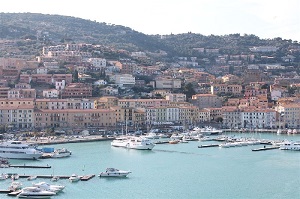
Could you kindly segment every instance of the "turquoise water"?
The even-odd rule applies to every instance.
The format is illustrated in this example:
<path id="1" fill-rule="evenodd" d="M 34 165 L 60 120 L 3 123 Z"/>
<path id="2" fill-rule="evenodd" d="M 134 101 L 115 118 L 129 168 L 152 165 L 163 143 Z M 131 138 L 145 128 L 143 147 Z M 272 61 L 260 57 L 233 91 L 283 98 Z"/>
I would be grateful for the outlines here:
<path id="1" fill-rule="evenodd" d="M 64 159 L 46 159 L 35 161 L 11 160 L 11 164 L 44 165 L 51 165 L 52 169 L 33 169 L 15 168 L 1 169 L 3 173 L 14 173 L 36 175 L 48 174 L 61 175 L 70 175 L 74 173 L 79 175 L 99 173 L 109 167 L 113 167 L 133 172 L 126 178 L 116 179 L 95 177 L 88 181 L 81 181 L 74 183 L 62 179 L 55 183 L 66 185 L 65 191 L 52 198 L 70 199 L 79 198 L 202 198 L 218 198 L 222 199 L 243 198 L 263 199 L 290 198 L 300 198 L 300 152 L 276 150 L 254 152 L 250 149 L 262 147 L 260 145 L 229 148 L 196 148 L 201 144 L 209 144 L 214 142 L 192 142 L 172 145 L 168 144 L 156 145 L 152 151 L 142 151 L 111 147 L 109 141 L 56 145 L 52 146 L 58 148 L 65 147 L 73 152 L 71 157 Z M 250 136 L 261 138 L 300 140 L 300 135 L 294 136 L 267 134 L 254 134 Z M 0 189 L 5 189 L 10 185 L 10 180 L 0 182 Z M 25 186 L 29 186 L 32 182 L 25 179 L 19 179 Z M 46 179 L 38 179 L 34 182 L 43 181 L 51 181 Z M 249 137 L 249 134 L 241 134 L 238 136 Z M 2 194 L 0 198 L 12 198 Z"/>

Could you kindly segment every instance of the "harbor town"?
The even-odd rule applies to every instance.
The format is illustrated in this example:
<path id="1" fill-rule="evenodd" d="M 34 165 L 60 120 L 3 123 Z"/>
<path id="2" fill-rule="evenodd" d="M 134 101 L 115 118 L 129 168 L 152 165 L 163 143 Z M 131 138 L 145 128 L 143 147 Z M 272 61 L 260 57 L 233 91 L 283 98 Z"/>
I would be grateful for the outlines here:
<path id="1" fill-rule="evenodd" d="M 167 199 L 198 198 L 226 199 L 241 198 L 255 199 L 259 198 L 272 199 L 299 198 L 300 170 L 299 154 L 300 148 L 300 42 L 279 37 L 264 39 L 252 34 L 201 35 L 190 32 L 181 34 L 148 35 L 123 26 L 66 16 L 25 13 L 2 13 L 0 20 L 0 198 L 60 198 L 64 199 L 91 198 L 128 198 L 132 199 L 149 198 Z"/>

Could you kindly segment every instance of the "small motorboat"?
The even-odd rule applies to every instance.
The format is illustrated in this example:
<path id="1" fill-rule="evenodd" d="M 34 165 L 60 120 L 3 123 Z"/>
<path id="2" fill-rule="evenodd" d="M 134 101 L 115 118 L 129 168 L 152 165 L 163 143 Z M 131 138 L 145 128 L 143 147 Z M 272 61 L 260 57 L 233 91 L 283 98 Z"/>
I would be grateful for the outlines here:
<path id="1" fill-rule="evenodd" d="M 27 188 L 23 188 L 21 192 L 18 195 L 19 198 L 49 198 L 54 195 L 56 195 L 56 193 L 55 192 L 47 191 L 41 189 L 37 187 L 25 187 Z"/>
<path id="2" fill-rule="evenodd" d="M 61 148 L 63 149 L 59 149 L 55 150 L 53 154 L 52 153 L 52 158 L 60 158 L 72 156 L 70 155 L 73 153 L 65 148 Z"/>
<path id="3" fill-rule="evenodd" d="M 170 139 L 169 144 L 178 144 L 179 142 L 179 140 L 171 140 Z"/>
<path id="4" fill-rule="evenodd" d="M 19 175 L 17 174 L 12 174 L 11 176 L 11 180 L 18 180 L 19 179 Z"/>
<path id="5" fill-rule="evenodd" d="M 43 190 L 54 192 L 56 193 L 62 191 L 65 187 L 66 186 L 58 185 L 51 185 L 45 182 L 41 182 L 37 183 L 33 183 L 33 186 L 36 187 L 37 187 Z"/>
<path id="6" fill-rule="evenodd" d="M 29 181 L 34 180 L 38 177 L 34 175 L 35 176 L 30 176 L 26 179 Z"/>
<path id="7" fill-rule="evenodd" d="M 15 181 L 13 181 L 9 187 L 8 190 L 12 191 L 16 191 L 20 189 L 21 189 L 22 185 L 22 183 Z"/>
<path id="8" fill-rule="evenodd" d="M 0 180 L 6 180 L 8 177 L 8 175 L 3 173 L 0 175 Z"/>
<path id="9" fill-rule="evenodd" d="M 131 171 L 120 170 L 113 168 L 107 168 L 105 172 L 102 172 L 97 176 L 102 177 L 126 177 L 127 175 L 131 173 Z"/>
<path id="10" fill-rule="evenodd" d="M 81 179 L 80 178 L 78 175 L 75 174 L 73 174 L 69 177 L 69 181 L 72 182 L 77 182 Z"/>
<path id="11" fill-rule="evenodd" d="M 51 181 L 57 181 L 61 178 L 58 176 L 53 176 L 51 179 Z"/>

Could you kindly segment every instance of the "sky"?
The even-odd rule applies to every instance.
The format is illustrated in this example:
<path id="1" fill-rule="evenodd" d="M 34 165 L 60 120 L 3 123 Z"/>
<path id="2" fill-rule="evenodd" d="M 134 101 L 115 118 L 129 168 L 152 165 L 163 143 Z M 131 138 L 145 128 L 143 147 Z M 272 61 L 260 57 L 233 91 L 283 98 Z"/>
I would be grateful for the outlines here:
<path id="1" fill-rule="evenodd" d="M 1 0 L 0 12 L 9 13 L 21 13 L 26 12 L 48 14 L 56 14 L 81 18 L 101 22 L 129 27 L 145 34 L 158 34 L 162 35 L 169 34 L 177 34 L 191 32 L 206 35 L 220 35 L 240 33 L 241 35 L 246 34 L 254 34 L 265 39 L 278 37 L 300 41 L 300 0 L 290 0 L 286 1 L 278 0 Z"/>

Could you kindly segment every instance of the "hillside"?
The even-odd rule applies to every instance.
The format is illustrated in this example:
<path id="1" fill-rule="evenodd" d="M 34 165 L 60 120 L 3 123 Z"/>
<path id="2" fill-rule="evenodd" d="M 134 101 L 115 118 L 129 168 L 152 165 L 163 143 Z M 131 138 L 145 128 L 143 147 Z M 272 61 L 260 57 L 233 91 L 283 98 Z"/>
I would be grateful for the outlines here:
<path id="1" fill-rule="evenodd" d="M 206 36 L 199 34 L 189 33 L 174 35 L 166 35 L 163 40 L 160 35 L 147 35 L 136 31 L 128 27 L 117 25 L 103 23 L 72 17 L 56 15 L 25 13 L 0 13 L 0 39 L 20 39 L 29 38 L 36 39 L 38 37 L 49 44 L 54 43 L 58 43 L 62 41 L 66 41 L 78 43 L 81 42 L 101 44 L 131 51 L 151 51 L 164 50 L 171 56 L 198 56 L 193 50 L 193 48 L 220 48 L 220 53 L 233 54 L 249 53 L 249 47 L 256 46 L 270 45 L 279 47 L 278 54 L 285 54 L 290 47 L 300 46 L 298 42 L 290 40 L 282 40 L 281 38 L 267 39 L 263 39 L 251 34 L 247 35 L 233 34 L 221 36 L 212 35 Z"/>

